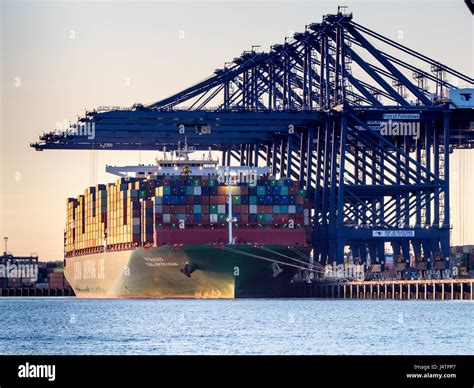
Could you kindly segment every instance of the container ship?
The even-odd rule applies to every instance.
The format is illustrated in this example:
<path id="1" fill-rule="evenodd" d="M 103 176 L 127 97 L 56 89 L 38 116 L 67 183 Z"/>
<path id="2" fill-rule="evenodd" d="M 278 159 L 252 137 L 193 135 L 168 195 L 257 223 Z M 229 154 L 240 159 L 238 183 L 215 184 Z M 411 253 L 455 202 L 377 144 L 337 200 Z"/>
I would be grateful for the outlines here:
<path id="1" fill-rule="evenodd" d="M 120 298 L 198 298 L 279 297 L 292 280 L 311 268 L 309 237 L 310 213 L 305 191 L 299 187 L 299 183 L 288 179 L 277 179 L 269 175 L 267 168 L 223 167 L 210 156 L 201 160 L 190 160 L 189 151 L 185 149 L 156 161 L 157 165 L 143 166 L 107 167 L 107 171 L 120 177 L 116 182 L 87 188 L 84 195 L 68 199 L 65 238 L 65 274 L 77 297 Z"/>

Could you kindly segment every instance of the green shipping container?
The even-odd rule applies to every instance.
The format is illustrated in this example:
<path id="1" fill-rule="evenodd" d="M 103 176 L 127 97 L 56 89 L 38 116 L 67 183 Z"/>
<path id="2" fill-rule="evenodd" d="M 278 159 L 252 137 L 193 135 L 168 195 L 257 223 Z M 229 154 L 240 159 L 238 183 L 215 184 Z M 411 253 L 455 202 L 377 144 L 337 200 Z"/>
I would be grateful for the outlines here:
<path id="1" fill-rule="evenodd" d="M 273 215 L 271 214 L 266 214 L 264 215 L 265 217 L 265 222 L 269 223 L 273 221 Z"/>
<path id="2" fill-rule="evenodd" d="M 286 186 L 282 186 L 280 189 L 281 193 L 279 194 L 284 195 L 288 195 L 288 187 Z"/>
<path id="3" fill-rule="evenodd" d="M 234 205 L 240 205 L 241 203 L 241 199 L 240 195 L 233 195 L 232 197 L 232 201 Z"/>
<path id="4" fill-rule="evenodd" d="M 273 213 L 275 214 L 279 214 L 280 212 L 280 205 L 273 205 Z"/>
<path id="5" fill-rule="evenodd" d="M 210 208 L 210 214 L 217 214 L 218 212 L 218 205 L 211 205 Z"/>
<path id="6" fill-rule="evenodd" d="M 225 214 L 219 214 L 218 217 L 218 221 L 221 222 L 225 222 L 227 218 L 227 215 Z"/>
<path id="7" fill-rule="evenodd" d="M 249 205 L 257 205 L 257 197 L 255 196 L 249 196 Z"/>
<path id="8" fill-rule="evenodd" d="M 257 186 L 257 195 L 261 196 L 266 194 L 265 186 Z"/>
<path id="9" fill-rule="evenodd" d="M 281 205 L 280 208 L 280 213 L 283 214 L 287 214 L 288 212 L 288 205 Z"/>
<path id="10" fill-rule="evenodd" d="M 261 223 L 265 222 L 265 214 L 258 214 L 257 216 L 257 220 L 260 224 Z"/>
<path id="11" fill-rule="evenodd" d="M 163 186 L 163 195 L 171 195 L 171 187 L 169 186 Z"/>

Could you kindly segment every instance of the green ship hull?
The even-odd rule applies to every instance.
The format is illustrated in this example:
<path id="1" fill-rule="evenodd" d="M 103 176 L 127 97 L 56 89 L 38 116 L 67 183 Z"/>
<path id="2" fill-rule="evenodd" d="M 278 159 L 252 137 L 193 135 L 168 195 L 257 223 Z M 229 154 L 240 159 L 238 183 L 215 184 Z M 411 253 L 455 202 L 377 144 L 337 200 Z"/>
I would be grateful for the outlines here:
<path id="1" fill-rule="evenodd" d="M 207 245 L 186 245 L 179 247 L 166 246 L 92 254 L 67 258 L 65 272 L 67 279 L 78 297 L 121 298 L 233 298 L 246 297 L 251 298 L 280 297 L 301 266 L 295 259 L 301 261 L 309 255 L 309 248 L 304 247 L 292 248 L 281 245 L 252 246 L 248 245 L 215 246 Z"/>

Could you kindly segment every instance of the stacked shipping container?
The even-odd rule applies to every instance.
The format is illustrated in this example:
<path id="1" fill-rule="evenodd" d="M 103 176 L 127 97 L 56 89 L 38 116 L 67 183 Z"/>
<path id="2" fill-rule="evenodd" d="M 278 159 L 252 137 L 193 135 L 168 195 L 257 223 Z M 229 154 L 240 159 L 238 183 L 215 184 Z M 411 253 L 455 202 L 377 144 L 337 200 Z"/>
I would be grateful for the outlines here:
<path id="1" fill-rule="evenodd" d="M 88 188 L 85 193 L 76 199 L 70 198 L 67 203 L 66 244 L 66 255 L 99 252 L 106 245 L 112 248 L 128 248 L 132 246 L 156 244 L 156 234 L 162 228 L 216 228 L 227 227 L 229 186 L 219 183 L 215 177 L 197 176 L 174 176 L 164 177 L 150 176 L 146 178 L 120 178 L 116 183 Z M 255 186 L 244 182 L 230 187 L 232 198 L 232 212 L 236 228 L 303 228 L 310 225 L 310 207 L 305 191 L 299 188 L 299 183 L 288 179 L 265 178 L 257 181 Z"/>

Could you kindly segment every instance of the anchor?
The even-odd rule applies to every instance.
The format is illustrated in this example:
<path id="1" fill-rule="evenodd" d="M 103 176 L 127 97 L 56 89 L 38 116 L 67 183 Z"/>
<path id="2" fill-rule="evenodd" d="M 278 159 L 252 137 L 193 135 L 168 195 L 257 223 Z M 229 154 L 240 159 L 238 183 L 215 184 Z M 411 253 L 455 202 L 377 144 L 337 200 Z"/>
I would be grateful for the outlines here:
<path id="1" fill-rule="evenodd" d="M 184 267 L 179 270 L 189 278 L 191 278 L 191 274 L 196 270 L 196 268 L 192 263 L 188 262 L 187 261 Z"/>

